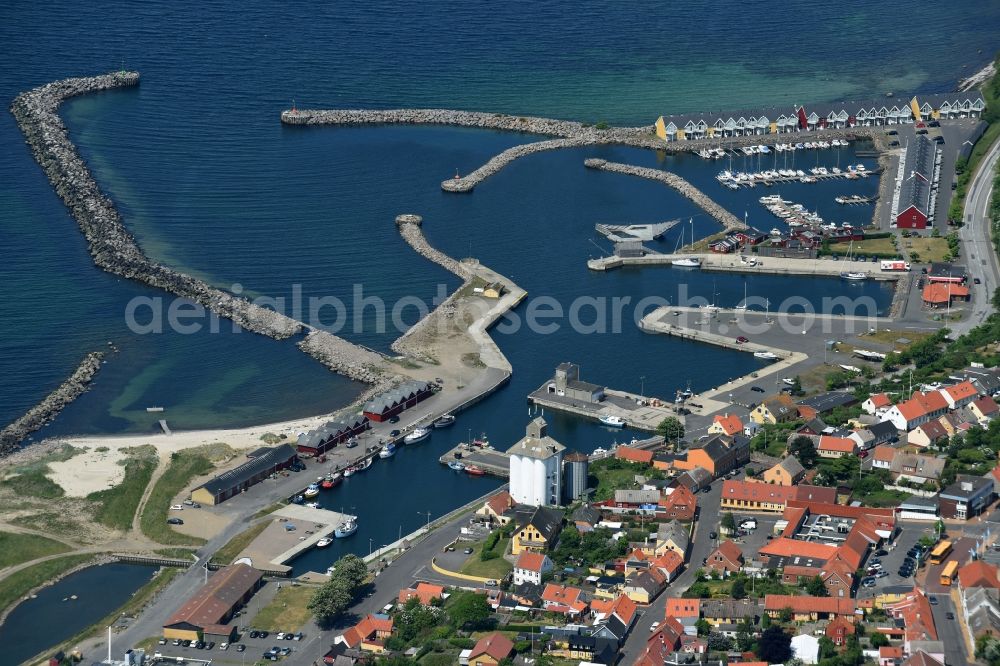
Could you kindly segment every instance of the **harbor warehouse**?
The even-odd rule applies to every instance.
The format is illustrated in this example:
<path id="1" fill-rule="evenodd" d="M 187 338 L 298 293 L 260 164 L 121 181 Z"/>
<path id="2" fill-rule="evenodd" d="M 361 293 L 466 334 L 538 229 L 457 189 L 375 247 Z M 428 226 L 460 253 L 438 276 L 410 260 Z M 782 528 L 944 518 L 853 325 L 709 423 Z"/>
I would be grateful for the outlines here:
<path id="1" fill-rule="evenodd" d="M 398 387 L 377 396 L 366 404 L 363 409 L 363 415 L 372 421 L 383 422 L 416 405 L 433 394 L 433 390 L 429 382 L 411 380 L 401 383 Z"/>
<path id="2" fill-rule="evenodd" d="M 235 626 L 228 624 L 238 609 L 246 604 L 261 584 L 262 573 L 247 564 L 236 564 L 224 568 L 214 574 L 163 626 L 164 639 L 231 641 Z"/>
<path id="3" fill-rule="evenodd" d="M 215 505 L 237 495 L 276 472 L 289 467 L 297 458 L 297 451 L 287 443 L 276 447 L 260 449 L 254 452 L 249 460 L 235 468 L 219 475 L 192 491 L 191 496 L 192 500 L 206 505 Z"/>

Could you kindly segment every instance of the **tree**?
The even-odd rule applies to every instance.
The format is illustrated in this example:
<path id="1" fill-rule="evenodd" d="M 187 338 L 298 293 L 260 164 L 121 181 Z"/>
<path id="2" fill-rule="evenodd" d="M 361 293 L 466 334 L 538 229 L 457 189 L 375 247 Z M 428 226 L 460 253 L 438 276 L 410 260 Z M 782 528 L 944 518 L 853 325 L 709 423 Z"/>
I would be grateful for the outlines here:
<path id="1" fill-rule="evenodd" d="M 791 607 L 786 606 L 779 611 L 779 620 L 782 622 L 787 622 L 791 621 L 794 616 L 794 613 Z"/>
<path id="2" fill-rule="evenodd" d="M 773 626 L 763 631 L 758 641 L 756 653 L 760 659 L 769 663 L 783 663 L 790 659 L 792 655 L 791 644 L 791 636 L 784 631 L 781 627 Z"/>
<path id="3" fill-rule="evenodd" d="M 819 655 L 820 659 L 828 659 L 837 655 L 837 649 L 835 643 L 828 637 L 824 635 L 818 639 Z"/>
<path id="4" fill-rule="evenodd" d="M 736 522 L 732 512 L 725 512 L 722 516 L 720 523 L 721 528 L 728 533 L 731 534 L 735 533 L 736 529 Z"/>
<path id="5" fill-rule="evenodd" d="M 307 608 L 313 615 L 318 623 L 323 626 L 328 625 L 353 604 L 353 593 L 342 580 L 331 579 L 315 591 L 308 604 Z"/>
<path id="6" fill-rule="evenodd" d="M 761 628 L 766 629 L 770 627 L 772 623 L 770 616 L 766 613 L 764 613 L 761 618 Z"/>
<path id="7" fill-rule="evenodd" d="M 331 576 L 331 580 L 343 580 L 350 588 L 358 588 L 364 583 L 368 576 L 368 568 L 364 561 L 359 557 L 353 554 L 349 554 L 342 557 L 336 562 L 334 571 Z"/>
<path id="8" fill-rule="evenodd" d="M 870 643 L 873 648 L 878 648 L 888 646 L 890 642 L 887 636 L 880 632 L 876 632 L 871 635 L 869 639 Z"/>
<path id="9" fill-rule="evenodd" d="M 460 629 L 476 629 L 484 626 L 492 614 L 485 595 L 471 592 L 455 593 L 456 598 L 447 609 L 449 617 L 454 625 Z"/>
<path id="10" fill-rule="evenodd" d="M 744 582 L 742 578 L 738 578 L 732 583 L 731 590 L 731 597 L 734 599 L 743 599 L 746 595 L 745 586 Z"/>
<path id="11" fill-rule="evenodd" d="M 711 630 L 711 626 L 705 618 L 701 618 L 694 623 L 697 629 L 697 634 L 700 636 L 707 636 Z"/>
<path id="12" fill-rule="evenodd" d="M 742 651 L 751 650 L 753 643 L 753 637 L 754 627 L 753 622 L 748 619 L 745 619 L 739 623 L 736 638 L 737 648 Z"/>
<path id="13" fill-rule="evenodd" d="M 811 596 L 824 597 L 829 596 L 829 593 L 822 579 L 818 574 L 807 581 L 806 586 L 806 590 Z"/>
<path id="14" fill-rule="evenodd" d="M 657 427 L 657 433 L 662 436 L 667 441 L 676 441 L 684 437 L 685 431 L 683 424 L 675 417 L 670 416 L 663 419 Z"/>
<path id="15" fill-rule="evenodd" d="M 796 457 L 803 466 L 807 468 L 813 467 L 815 463 L 817 455 L 815 445 L 810 437 L 800 435 L 792 440 L 789 446 L 789 452 Z"/>

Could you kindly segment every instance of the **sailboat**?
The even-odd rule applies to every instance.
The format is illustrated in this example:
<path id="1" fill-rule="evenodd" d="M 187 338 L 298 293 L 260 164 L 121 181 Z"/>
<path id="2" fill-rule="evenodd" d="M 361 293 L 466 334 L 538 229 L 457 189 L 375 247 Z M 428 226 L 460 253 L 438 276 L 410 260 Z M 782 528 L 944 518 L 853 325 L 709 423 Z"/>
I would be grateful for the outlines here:
<path id="1" fill-rule="evenodd" d="M 671 265 L 676 267 L 695 268 L 700 267 L 701 263 L 700 259 L 693 257 L 674 258 L 671 262 Z M 674 253 L 676 254 L 683 241 L 684 235 L 682 227 L 682 232 L 675 249 Z M 693 218 L 690 219 L 691 229 L 691 243 L 694 244 Z"/>
<path id="2" fill-rule="evenodd" d="M 743 301 L 739 304 L 735 306 L 735 310 L 739 311 L 741 310 L 745 311 L 747 308 L 747 284 L 744 280 L 744 297 Z"/>
<path id="3" fill-rule="evenodd" d="M 840 278 L 850 281 L 864 281 L 868 279 L 868 274 L 864 272 L 854 271 L 849 271 L 845 272 L 840 272 Z M 846 261 L 852 261 L 853 241 L 852 239 L 849 249 Z"/>

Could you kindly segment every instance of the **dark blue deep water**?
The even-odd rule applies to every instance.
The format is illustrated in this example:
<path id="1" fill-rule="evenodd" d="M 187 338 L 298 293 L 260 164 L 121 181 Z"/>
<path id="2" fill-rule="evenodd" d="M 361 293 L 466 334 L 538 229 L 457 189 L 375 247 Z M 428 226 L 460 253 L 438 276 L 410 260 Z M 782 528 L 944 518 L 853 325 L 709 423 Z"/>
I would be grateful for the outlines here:
<path id="1" fill-rule="evenodd" d="M 391 303 L 406 295 L 426 300 L 458 281 L 414 253 L 397 235 L 392 219 L 402 211 L 422 214 L 430 241 L 452 255 L 471 254 L 513 278 L 533 296 L 550 296 L 567 305 L 576 297 L 677 297 L 680 288 L 729 306 L 747 293 L 773 299 L 803 293 L 813 302 L 845 292 L 841 282 L 672 272 L 670 268 L 593 274 L 584 262 L 608 246 L 592 232 L 595 222 L 649 222 L 691 216 L 700 237 L 719 228 L 686 200 L 654 183 L 583 169 L 583 159 L 594 156 L 675 170 L 765 231 L 777 224 L 756 201 L 763 191 L 730 193 L 712 178 L 722 164 L 614 147 L 543 153 L 517 162 L 467 196 L 445 195 L 438 184 L 457 170 L 466 173 L 500 150 L 534 137 L 432 127 L 286 128 L 277 121 L 283 107 L 437 106 L 647 125 L 662 113 L 946 90 L 989 59 L 1000 14 L 1000 2 L 911 3 L 893 0 L 879 3 L 701 2 L 657 10 L 640 3 L 440 3 L 338 2 L 315 8 L 250 1 L 240 5 L 20 2 L 6 8 L 0 27 L 0 99 L 57 78 L 127 67 L 142 71 L 141 87 L 74 100 L 62 109 L 74 140 L 149 255 L 219 286 L 272 297 L 337 296 L 349 302 L 356 286 Z M 144 407 L 163 405 L 176 429 L 239 426 L 319 413 L 349 402 L 361 387 L 329 373 L 294 347 L 246 333 L 136 335 L 126 328 L 123 313 L 130 298 L 163 296 L 94 269 L 82 237 L 31 158 L 9 114 L 0 114 L 0 412 L 0 424 L 17 417 L 60 382 L 85 352 L 114 342 L 122 351 L 110 357 L 93 390 L 67 409 L 44 434 L 148 431 L 156 424 Z M 438 514 L 489 489 L 496 482 L 449 476 L 435 458 L 471 427 L 503 447 L 519 436 L 527 419 L 525 397 L 564 359 L 582 363 L 586 379 L 618 387 L 666 396 L 688 383 L 701 390 L 748 371 L 756 362 L 745 355 L 642 334 L 627 320 L 619 333 L 581 335 L 564 327 L 546 337 L 524 330 L 497 338 L 515 368 L 511 385 L 464 415 L 461 425 L 345 484 L 330 506 L 355 506 L 363 526 L 347 546 L 362 552 L 424 522 L 417 510 Z M 834 195 L 873 192 L 875 182 L 784 187 L 780 193 L 836 221 L 864 221 L 870 210 L 837 208 Z M 628 436 L 552 414 L 553 435 L 583 451 Z M 384 351 L 398 332 L 381 332 L 367 325 L 341 334 Z M 852 150 L 797 157 L 830 166 L 859 162 Z M 892 294 L 872 282 L 855 290 L 886 306 Z M 677 229 L 659 247 L 673 249 Z"/>

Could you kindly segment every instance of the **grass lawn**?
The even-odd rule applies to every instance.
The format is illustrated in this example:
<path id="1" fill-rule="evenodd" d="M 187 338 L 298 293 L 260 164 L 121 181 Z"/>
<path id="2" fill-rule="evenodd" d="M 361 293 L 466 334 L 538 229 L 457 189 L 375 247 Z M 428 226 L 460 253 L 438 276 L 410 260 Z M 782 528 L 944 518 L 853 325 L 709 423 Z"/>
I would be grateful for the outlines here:
<path id="1" fill-rule="evenodd" d="M 924 263 L 937 262 L 944 261 L 945 255 L 950 253 L 948 244 L 946 239 L 942 237 L 912 237 L 907 239 L 902 239 L 902 243 L 911 253 L 915 253 L 919 255 L 919 262 Z"/>
<path id="2" fill-rule="evenodd" d="M 12 491 L 19 496 L 43 499 L 56 499 L 65 495 L 64 489 L 46 476 L 47 465 L 21 470 L 14 476 L 7 476 L 0 484 Z"/>
<path id="3" fill-rule="evenodd" d="M 618 459 L 613 457 L 592 463 L 589 468 L 590 483 L 588 485 L 595 488 L 593 501 L 602 501 L 612 498 L 616 489 L 631 489 L 636 487 L 635 478 L 637 474 L 652 476 L 654 472 L 649 466 Z"/>
<path id="4" fill-rule="evenodd" d="M 71 549 L 62 543 L 37 535 L 4 532 L 0 532 L 0 569 L 32 560 L 41 557 L 66 552 Z"/>
<path id="5" fill-rule="evenodd" d="M 199 545 L 205 542 L 201 539 L 181 534 L 172 530 L 166 522 L 170 505 L 176 495 L 196 477 L 207 473 L 215 467 L 208 457 L 200 453 L 183 451 L 173 454 L 168 468 L 157 481 L 147 501 L 141 520 L 141 529 L 146 536 L 164 545 Z"/>
<path id="6" fill-rule="evenodd" d="M 270 523 L 265 520 L 249 528 L 238 534 L 222 547 L 212 556 L 211 561 L 226 565 L 231 564 L 235 557 L 247 547 Z"/>
<path id="7" fill-rule="evenodd" d="M 277 591 L 271 603 L 261 609 L 249 624 L 252 628 L 267 630 L 273 632 L 297 632 L 311 618 L 311 614 L 307 606 L 313 594 L 317 588 L 309 586 L 292 586 L 287 583 L 282 583 L 281 589 Z"/>
<path id="8" fill-rule="evenodd" d="M 891 489 L 883 489 L 863 496 L 863 501 L 866 506 L 877 507 L 892 507 L 897 506 L 903 501 L 909 498 L 911 494 L 900 491 Z"/>
<path id="9" fill-rule="evenodd" d="M 16 575 L 0 580 L 0 610 L 6 609 L 19 600 L 32 589 L 61 574 L 73 568 L 94 558 L 94 554 L 85 554 L 83 555 L 70 555 L 39 563 L 26 568 L 20 571 Z"/>
<path id="10" fill-rule="evenodd" d="M 195 551 L 191 548 L 176 547 L 174 548 L 165 548 L 154 550 L 155 553 L 164 557 L 178 559 L 191 559 Z"/>
<path id="11" fill-rule="evenodd" d="M 473 552 L 461 569 L 461 573 L 469 575 L 496 579 L 500 580 L 512 571 L 513 566 L 501 556 L 487 561 L 480 560 L 479 554 L 484 544 L 480 542 L 473 545 Z M 502 537 L 497 544 L 495 551 L 501 554 L 506 552 L 511 539 Z"/>
<path id="12" fill-rule="evenodd" d="M 924 340 L 931 335 L 931 333 L 912 331 L 903 331 L 883 329 L 875 332 L 863 335 L 860 339 L 867 340 L 873 340 L 888 345 L 895 344 L 896 340 L 903 338 L 911 341 L 906 345 L 898 345 L 896 350 L 904 350 L 913 344 Z"/>
<path id="13" fill-rule="evenodd" d="M 861 241 L 853 241 L 853 248 L 851 243 L 831 243 L 829 247 L 831 252 L 839 256 L 845 257 L 850 250 L 853 256 L 866 257 L 876 256 L 890 258 L 896 257 L 899 253 L 892 241 L 891 237 L 881 238 L 868 239 Z"/>
<path id="14" fill-rule="evenodd" d="M 449 652 L 430 652 L 420 659 L 418 663 L 422 666 L 451 666 L 456 663 L 458 663 L 460 650 L 456 648 Z"/>
<path id="15" fill-rule="evenodd" d="M 126 531 L 131 528 L 136 509 L 156 467 L 157 463 L 155 459 L 147 458 L 132 458 L 125 463 L 125 475 L 121 483 L 111 488 L 89 494 L 86 498 L 98 504 L 95 514 L 96 521 L 111 528 Z"/>

